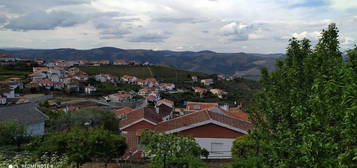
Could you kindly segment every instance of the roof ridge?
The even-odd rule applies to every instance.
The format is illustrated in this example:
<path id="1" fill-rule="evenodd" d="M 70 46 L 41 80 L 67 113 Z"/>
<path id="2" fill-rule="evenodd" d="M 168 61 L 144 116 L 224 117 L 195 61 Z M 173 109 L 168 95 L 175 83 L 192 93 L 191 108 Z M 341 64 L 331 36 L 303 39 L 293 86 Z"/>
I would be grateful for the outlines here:
<path id="1" fill-rule="evenodd" d="M 209 115 L 210 111 L 209 110 L 205 110 L 205 113 L 209 116 L 207 117 L 211 120 L 213 120 L 210 114 Z"/>
<path id="2" fill-rule="evenodd" d="M 199 102 L 187 101 L 187 103 L 193 103 L 206 104 L 217 104 L 218 106 L 218 103 L 208 102 Z"/>
<path id="3" fill-rule="evenodd" d="M 210 111 L 206 110 L 210 113 L 213 113 L 218 114 L 225 117 L 235 120 L 238 120 L 246 123 L 251 124 L 251 123 L 242 119 L 238 118 L 232 117 L 224 113 L 223 114 Z"/>
<path id="4" fill-rule="evenodd" d="M 196 112 L 192 112 L 188 114 L 178 117 L 177 117 L 173 119 L 162 121 L 158 123 L 160 124 L 165 122 L 169 122 L 175 120 L 176 120 L 187 117 L 191 116 L 191 115 L 204 112 L 205 111 L 200 111 Z"/>

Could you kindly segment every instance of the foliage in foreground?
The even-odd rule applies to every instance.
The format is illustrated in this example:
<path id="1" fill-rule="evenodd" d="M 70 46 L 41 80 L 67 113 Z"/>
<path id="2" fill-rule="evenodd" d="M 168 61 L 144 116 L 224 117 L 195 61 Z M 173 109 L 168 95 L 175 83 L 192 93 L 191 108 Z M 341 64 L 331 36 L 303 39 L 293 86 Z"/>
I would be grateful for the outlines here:
<path id="1" fill-rule="evenodd" d="M 60 157 L 57 155 L 52 155 L 50 156 L 44 155 L 41 157 L 36 159 L 32 158 L 28 155 L 24 154 L 19 154 L 10 157 L 6 155 L 0 154 L 0 167 L 9 167 L 10 164 L 14 167 L 26 167 L 24 166 L 31 167 L 44 167 L 48 166 L 48 167 L 52 166 L 56 168 L 72 168 L 76 166 L 71 162 L 67 156 L 64 156 Z"/>
<path id="2" fill-rule="evenodd" d="M 116 158 L 122 156 L 127 147 L 124 137 L 118 135 L 106 130 L 100 129 L 84 129 L 74 128 L 67 132 L 54 133 L 50 135 L 46 135 L 39 137 L 30 144 L 28 146 L 28 150 L 32 152 L 35 156 L 39 157 L 45 155 L 51 155 L 55 154 L 61 156 L 68 156 L 69 161 L 77 163 L 77 165 L 90 161 L 94 161 L 91 159 L 100 160 L 106 162 L 110 161 L 112 158 Z"/>
<path id="3" fill-rule="evenodd" d="M 255 98 L 257 107 L 251 111 L 251 118 L 256 127 L 251 133 L 254 145 L 252 151 L 258 151 L 254 157 L 248 156 L 246 160 L 252 159 L 261 162 L 263 167 L 357 167 L 357 78 L 355 66 L 355 60 L 357 48 L 348 52 L 350 58 L 349 62 L 344 62 L 342 55 L 339 49 L 338 32 L 335 24 L 330 24 L 328 29 L 322 31 L 322 36 L 315 48 L 311 49 L 309 40 L 303 40 L 291 39 L 287 51 L 286 58 L 277 62 L 277 70 L 269 74 L 266 69 L 262 70 L 262 76 L 261 80 L 262 90 Z"/>
<path id="4" fill-rule="evenodd" d="M 0 122 L 0 146 L 7 145 L 18 145 L 25 137 L 25 127 L 22 125 L 20 125 L 14 121 L 10 121 L 12 122 Z"/>
<path id="5" fill-rule="evenodd" d="M 202 168 L 207 167 L 200 158 L 201 149 L 194 139 L 189 137 L 181 137 L 170 134 L 160 133 L 153 132 L 148 130 L 142 132 L 142 136 L 141 142 L 144 146 L 145 150 L 151 157 L 151 163 L 153 167 L 158 168 L 169 168 L 173 167 L 178 168 Z"/>

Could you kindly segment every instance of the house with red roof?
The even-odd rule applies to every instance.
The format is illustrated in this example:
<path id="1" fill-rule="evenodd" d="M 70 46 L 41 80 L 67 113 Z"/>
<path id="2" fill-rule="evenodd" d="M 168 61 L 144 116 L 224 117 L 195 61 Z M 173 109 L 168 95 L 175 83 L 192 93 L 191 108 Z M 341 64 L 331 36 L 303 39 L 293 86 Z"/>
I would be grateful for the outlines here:
<path id="1" fill-rule="evenodd" d="M 213 103 L 197 102 L 187 102 L 186 107 L 186 111 L 189 112 L 196 112 L 204 110 L 210 110 L 214 108 L 218 108 L 219 106 L 219 104 L 217 103 Z"/>
<path id="2" fill-rule="evenodd" d="M 146 79 L 145 80 L 145 85 L 150 88 L 156 86 L 160 85 L 159 84 L 158 81 L 154 78 L 148 78 Z"/>
<path id="3" fill-rule="evenodd" d="M 204 93 L 208 92 L 207 91 L 207 89 L 199 87 L 192 87 L 192 89 L 195 93 L 199 94 L 201 98 L 203 97 Z"/>
<path id="4" fill-rule="evenodd" d="M 153 93 L 153 89 L 151 88 L 142 88 L 144 89 L 140 89 L 138 92 L 138 94 L 142 96 L 146 96 L 150 94 L 152 91 Z"/>
<path id="5" fill-rule="evenodd" d="M 110 64 L 110 61 L 108 60 L 99 60 L 98 63 L 102 65 L 106 65 Z"/>
<path id="6" fill-rule="evenodd" d="M 84 91 L 85 93 L 89 95 L 96 91 L 96 87 L 89 85 L 87 86 L 85 86 Z"/>
<path id="7" fill-rule="evenodd" d="M 163 91 L 171 91 L 175 89 L 175 84 L 171 83 L 160 83 L 159 86 L 160 90 Z"/>
<path id="8" fill-rule="evenodd" d="M 200 82 L 205 86 L 209 86 L 213 84 L 214 84 L 214 80 L 210 78 L 208 79 L 202 79 Z"/>
<path id="9" fill-rule="evenodd" d="M 135 83 L 140 86 L 144 86 L 145 84 L 145 80 L 141 79 L 137 79 Z"/>
<path id="10" fill-rule="evenodd" d="M 168 133 L 175 134 L 182 136 L 189 136 L 195 138 L 196 142 L 201 146 L 199 147 L 205 148 L 209 153 L 208 158 L 213 159 L 226 159 L 232 157 L 231 150 L 232 145 L 235 138 L 246 135 L 251 128 L 252 128 L 252 124 L 226 115 L 208 110 L 204 110 L 199 112 L 190 114 L 170 120 L 164 121 L 156 125 L 154 128 L 155 131 Z"/>
<path id="11" fill-rule="evenodd" d="M 116 115 L 117 118 L 122 119 L 126 118 L 127 113 L 128 113 L 134 110 L 135 109 L 133 109 L 129 107 L 122 107 L 124 108 L 115 109 L 111 111 Z"/>
<path id="12" fill-rule="evenodd" d="M 65 85 L 63 82 L 53 82 L 53 87 L 56 89 L 60 90 L 64 89 Z"/>
<path id="13" fill-rule="evenodd" d="M 113 65 L 128 65 L 128 63 L 124 60 L 122 59 L 118 59 L 113 61 Z"/>
<path id="14" fill-rule="evenodd" d="M 32 81 L 39 81 L 44 79 L 48 76 L 47 75 L 41 72 L 33 72 L 33 73 L 28 75 L 31 77 Z"/>
<path id="15" fill-rule="evenodd" d="M 137 81 L 139 79 L 137 77 L 128 75 L 125 75 L 121 77 L 121 81 L 128 83 L 133 83 Z"/>
<path id="16" fill-rule="evenodd" d="M 101 82 L 109 82 L 113 83 L 117 82 L 119 78 L 116 76 L 109 74 L 99 74 L 95 76 L 95 80 Z"/>
<path id="17" fill-rule="evenodd" d="M 253 127 L 251 123 L 246 121 L 231 117 L 225 114 L 217 108 L 210 110 L 203 110 L 172 119 L 167 120 L 163 120 L 160 115 L 160 114 L 147 107 L 130 111 L 126 116 L 119 124 L 120 129 L 125 137 L 129 148 L 128 151 L 134 154 L 135 152 L 134 158 L 141 158 L 142 150 L 140 142 L 141 131 L 144 129 L 149 129 L 154 131 L 168 133 L 183 136 L 189 136 L 194 138 L 199 145 L 209 151 L 209 155 L 208 158 L 213 159 L 227 159 L 233 157 L 230 150 L 235 139 L 235 138 L 246 135 L 251 128 Z"/>

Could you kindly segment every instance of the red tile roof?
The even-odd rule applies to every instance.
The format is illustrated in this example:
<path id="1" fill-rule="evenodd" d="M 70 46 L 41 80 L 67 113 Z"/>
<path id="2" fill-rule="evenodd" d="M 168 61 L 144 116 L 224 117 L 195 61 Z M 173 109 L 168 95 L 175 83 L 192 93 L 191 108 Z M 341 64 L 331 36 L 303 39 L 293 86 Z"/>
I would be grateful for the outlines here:
<path id="1" fill-rule="evenodd" d="M 212 121 L 212 120 L 226 125 L 246 131 L 250 130 L 253 127 L 251 123 L 245 121 L 230 117 L 226 115 L 213 112 L 206 110 L 204 110 L 199 112 L 193 113 L 180 117 L 170 120 L 164 121 L 160 123 L 156 126 L 155 125 L 154 130 L 161 132 L 171 131 L 177 129 L 189 126 L 194 126 L 194 124 L 197 124 L 206 121 Z"/>
<path id="2" fill-rule="evenodd" d="M 161 100 L 156 103 L 158 105 L 162 105 L 160 104 L 166 103 L 172 105 L 174 105 L 174 102 L 170 100 L 166 99 L 163 99 Z"/>
<path id="3" fill-rule="evenodd" d="M 156 83 L 158 81 L 154 78 L 148 78 L 144 80 L 147 82 Z"/>
<path id="4" fill-rule="evenodd" d="M 225 112 L 225 114 L 234 118 L 236 118 L 246 121 L 250 122 L 249 119 L 249 114 L 244 112 L 235 112 L 227 111 L 229 112 Z"/>
<path id="5" fill-rule="evenodd" d="M 14 57 L 2 54 L 1 53 L 0 58 L 14 58 Z"/>
<path id="6" fill-rule="evenodd" d="M 37 72 L 33 72 L 35 73 L 29 74 L 29 76 L 34 77 L 44 76 L 43 75 L 43 74 Z"/>
<path id="7" fill-rule="evenodd" d="M 128 107 L 123 107 L 123 108 L 112 110 L 113 114 L 114 112 L 116 116 L 123 115 L 121 114 L 126 114 L 133 110 L 132 108 Z"/>
<path id="8" fill-rule="evenodd" d="M 126 118 L 120 121 L 119 124 L 119 126 L 122 130 L 122 128 L 131 124 L 142 119 L 145 119 L 154 123 L 158 123 L 162 120 L 157 113 L 152 110 L 152 109 L 145 107 L 137 109 L 136 109 L 128 113 L 127 114 Z"/>
<path id="9" fill-rule="evenodd" d="M 196 92 L 205 92 L 208 91 L 204 88 L 196 87 L 192 87 L 192 89 Z"/>
<path id="10" fill-rule="evenodd" d="M 216 107 L 219 107 L 218 103 L 211 103 L 195 102 L 187 102 L 186 110 L 188 111 L 195 112 L 204 110 L 208 110 Z"/>
<path id="11" fill-rule="evenodd" d="M 122 78 L 129 79 L 137 78 L 135 76 L 125 75 L 123 75 Z"/>
<path id="12" fill-rule="evenodd" d="M 122 59 L 118 59 L 113 61 L 116 63 L 126 63 L 126 61 Z"/>
<path id="13" fill-rule="evenodd" d="M 53 82 L 47 79 L 45 79 L 40 81 L 39 80 L 39 84 L 43 84 L 44 85 L 49 84 L 53 84 Z"/>

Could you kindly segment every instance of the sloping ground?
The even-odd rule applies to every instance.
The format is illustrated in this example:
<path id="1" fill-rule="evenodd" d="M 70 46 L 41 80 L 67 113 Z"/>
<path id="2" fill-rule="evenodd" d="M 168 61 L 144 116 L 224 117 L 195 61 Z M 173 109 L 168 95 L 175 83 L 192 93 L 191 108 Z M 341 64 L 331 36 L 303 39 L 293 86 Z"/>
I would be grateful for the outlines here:
<path id="1" fill-rule="evenodd" d="M 124 75 L 130 75 L 135 76 L 139 78 L 156 78 L 161 81 L 172 81 L 170 82 L 179 81 L 192 81 L 191 76 L 195 75 L 201 77 L 207 77 L 208 75 L 201 73 L 175 69 L 176 68 L 172 68 L 165 66 L 125 66 L 106 65 L 102 66 L 80 66 L 79 68 L 83 71 L 90 75 L 94 75 L 96 74 L 103 73 L 103 74 L 107 73 L 120 77 Z"/>
<path id="2" fill-rule="evenodd" d="M 38 50 L 34 49 L 16 50 L 0 50 L 0 53 L 2 53 L 22 58 L 30 59 L 37 58 L 42 58 L 48 60 L 55 60 L 59 59 L 70 60 L 77 60 L 81 59 L 98 60 L 104 59 L 113 60 L 117 59 L 134 60 L 140 62 L 149 62 L 155 64 L 163 64 L 180 69 L 206 73 L 209 74 L 223 74 L 232 75 L 238 72 L 245 72 L 243 77 L 253 78 L 256 79 L 260 72 L 254 71 L 249 71 L 252 69 L 259 69 L 262 67 L 267 67 L 270 71 L 274 66 L 276 57 L 283 56 L 280 54 L 260 54 L 238 53 L 218 53 L 210 51 L 193 52 L 185 51 L 187 52 L 164 51 L 142 50 L 127 50 L 109 47 L 105 47 L 101 48 L 87 50 L 65 49 L 58 49 Z"/>

